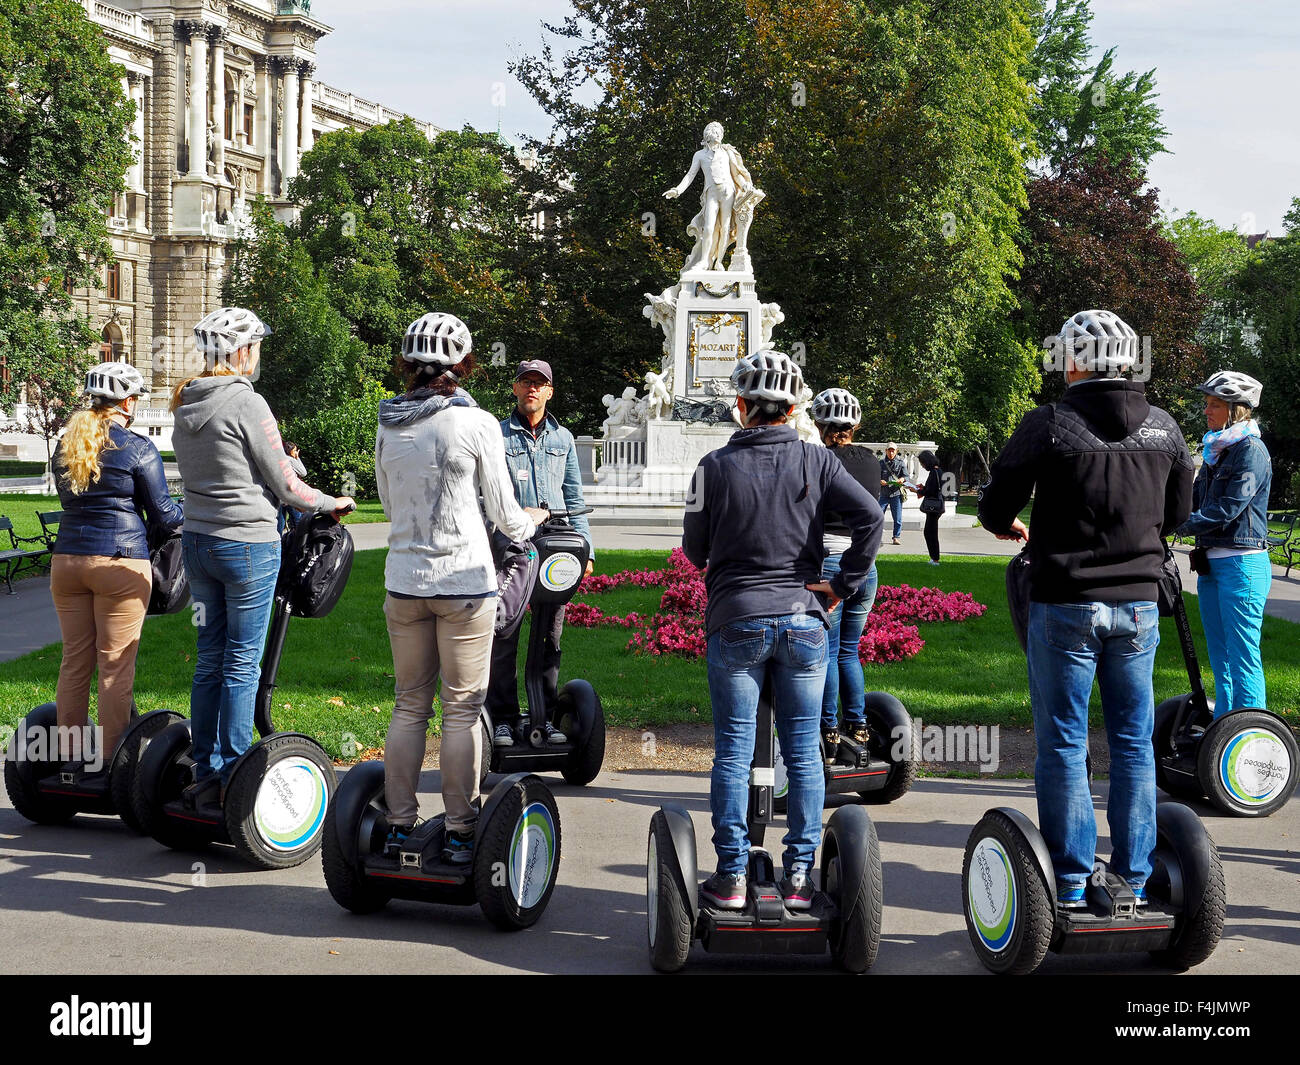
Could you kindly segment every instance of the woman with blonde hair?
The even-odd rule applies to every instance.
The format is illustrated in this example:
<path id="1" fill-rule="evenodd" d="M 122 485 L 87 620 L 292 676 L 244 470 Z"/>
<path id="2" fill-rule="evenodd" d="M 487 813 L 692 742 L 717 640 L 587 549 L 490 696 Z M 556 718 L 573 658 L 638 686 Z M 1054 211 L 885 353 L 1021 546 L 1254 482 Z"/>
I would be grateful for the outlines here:
<path id="1" fill-rule="evenodd" d="M 51 565 L 51 591 L 64 644 L 56 695 L 57 721 L 63 736 L 87 726 L 90 676 L 98 666 L 99 759 L 105 768 L 129 721 L 138 644 L 152 587 L 146 524 L 170 531 L 182 525 L 182 509 L 169 497 L 160 454 L 150 440 L 128 431 L 139 397 L 149 393 L 138 370 L 126 363 L 106 362 L 89 368 L 84 389 L 91 406 L 73 415 L 51 460 L 63 513 Z"/>
<path id="2" fill-rule="evenodd" d="M 188 798 L 198 806 L 212 788 L 219 799 L 239 757 L 252 745 L 255 701 L 261 659 L 281 557 L 277 499 L 302 512 L 331 514 L 337 519 L 355 506 L 350 497 L 333 498 L 305 484 L 293 470 L 267 402 L 252 389 L 259 368 L 261 340 L 271 331 L 251 310 L 228 306 L 210 313 L 193 330 L 205 361 L 204 372 L 176 387 L 171 403 L 175 418 L 173 444 L 185 489 L 186 519 L 182 541 L 184 562 L 196 608 L 197 660 L 190 699 L 195 777 Z"/>

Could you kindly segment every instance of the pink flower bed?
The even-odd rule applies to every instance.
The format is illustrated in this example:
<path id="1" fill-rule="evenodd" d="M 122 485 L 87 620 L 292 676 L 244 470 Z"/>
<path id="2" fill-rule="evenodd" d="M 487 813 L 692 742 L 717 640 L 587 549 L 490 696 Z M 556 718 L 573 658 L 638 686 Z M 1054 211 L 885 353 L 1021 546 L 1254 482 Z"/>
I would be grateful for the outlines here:
<path id="1" fill-rule="evenodd" d="M 566 608 L 566 623 L 581 627 L 618 626 L 635 630 L 626 647 L 635 653 L 657 656 L 671 654 L 694 658 L 704 657 L 707 647 L 704 620 L 707 598 L 703 572 L 692 565 L 679 547 L 672 550 L 667 569 L 628 571 L 613 575 L 594 575 L 583 579 L 578 595 L 599 594 L 620 586 L 665 588 L 657 612 L 648 619 L 632 612 L 625 616 L 607 614 L 590 603 L 573 601 Z M 861 662 L 891 662 L 913 657 L 925 646 L 917 627 L 909 621 L 961 621 L 984 614 L 987 608 L 967 593 L 905 586 L 881 586 L 858 647 Z"/>

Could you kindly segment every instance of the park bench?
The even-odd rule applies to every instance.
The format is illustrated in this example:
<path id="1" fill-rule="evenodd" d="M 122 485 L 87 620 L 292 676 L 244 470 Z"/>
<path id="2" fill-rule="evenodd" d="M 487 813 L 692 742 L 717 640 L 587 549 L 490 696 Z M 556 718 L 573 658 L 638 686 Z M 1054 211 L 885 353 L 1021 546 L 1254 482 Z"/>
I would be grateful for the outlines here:
<path id="1" fill-rule="evenodd" d="M 46 535 L 46 525 L 42 519 L 42 534 L 32 537 L 20 537 L 16 534 L 12 522 L 8 517 L 0 515 L 0 533 L 8 533 L 9 548 L 0 548 L 0 575 L 6 584 L 9 595 L 15 595 L 11 579 L 25 568 L 39 570 L 47 567 L 46 557 L 50 554 L 54 540 Z M 28 548 L 26 544 L 41 544 L 39 548 Z M 62 512 L 46 512 L 51 515 Z"/>
<path id="2" fill-rule="evenodd" d="M 38 535 L 46 544 L 48 550 L 52 552 L 57 538 L 57 526 L 61 523 L 64 513 L 61 509 L 57 511 L 37 512 L 37 517 L 41 525 L 42 532 Z"/>
<path id="3" fill-rule="evenodd" d="M 1295 526 L 1300 512 L 1292 511 L 1288 512 L 1267 512 L 1267 519 L 1269 529 L 1267 540 L 1270 548 L 1280 551 L 1286 561 L 1285 575 L 1288 576 L 1296 555 L 1300 553 L 1300 538 L 1296 533 Z"/>

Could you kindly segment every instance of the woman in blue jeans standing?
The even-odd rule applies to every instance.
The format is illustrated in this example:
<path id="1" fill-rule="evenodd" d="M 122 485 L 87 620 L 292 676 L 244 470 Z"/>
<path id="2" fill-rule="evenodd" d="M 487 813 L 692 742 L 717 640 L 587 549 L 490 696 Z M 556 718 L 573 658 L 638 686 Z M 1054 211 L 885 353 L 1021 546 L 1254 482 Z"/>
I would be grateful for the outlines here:
<path id="1" fill-rule="evenodd" d="M 839 709 L 842 700 L 844 731 L 854 742 L 865 745 L 871 740 L 865 715 L 865 687 L 858 646 L 879 585 L 874 562 L 860 588 L 830 614 L 829 658 L 823 695 L 821 725 L 824 757 L 833 761 L 839 744 Z M 882 464 L 869 449 L 852 445 L 852 439 L 861 419 L 861 406 L 855 397 L 845 389 L 831 388 L 816 395 L 810 410 L 826 447 L 874 500 L 881 486 Z M 843 552 L 851 547 L 851 530 L 836 513 L 828 513 L 824 533 L 823 579 L 829 581 L 841 572 Z"/>
<path id="2" fill-rule="evenodd" d="M 276 422 L 265 400 L 252 390 L 259 368 L 261 339 L 271 333 L 254 313 L 240 308 L 221 308 L 202 319 L 193 330 L 206 365 L 203 373 L 176 386 L 170 406 L 175 415 L 174 447 L 185 490 L 183 557 L 193 596 L 198 650 L 191 699 L 195 802 L 201 789 L 224 788 L 237 760 L 252 744 L 254 709 L 262 653 L 280 561 L 277 500 L 307 513 L 332 513 L 337 519 L 354 505 L 352 499 L 328 496 L 300 481 L 283 449 Z"/>
<path id="3" fill-rule="evenodd" d="M 745 908 L 747 855 L 746 801 L 759 698 L 765 679 L 771 680 L 775 724 L 789 776 L 788 823 L 779 889 L 788 908 L 801 911 L 811 907 L 813 887 L 809 874 L 820 839 L 824 781 L 819 754 L 818 729 L 827 658 L 826 615 L 859 587 L 873 563 L 884 521 L 877 503 L 826 449 L 801 442 L 787 421 L 803 386 L 801 371 L 786 354 L 762 349 L 738 361 L 731 378 L 742 426 L 727 445 L 702 459 L 694 475 L 684 518 L 683 549 L 693 564 L 707 568 L 707 665 L 716 748 L 710 790 L 717 869 L 702 887 L 703 897 L 713 907 L 735 910 Z M 837 511 L 852 530 L 851 546 L 843 553 L 839 576 L 821 581 L 822 531 L 827 509 Z"/>
<path id="4" fill-rule="evenodd" d="M 1267 511 L 1271 480 L 1271 459 L 1253 416 L 1263 390 L 1259 381 L 1236 371 L 1218 371 L 1197 389 L 1204 393 L 1208 432 L 1203 436 L 1203 463 L 1193 486 L 1193 512 L 1178 530 L 1178 535 L 1195 535 L 1198 601 L 1215 681 L 1215 717 L 1243 708 L 1267 709 L 1260 648 L 1262 622 L 1272 576 L 1267 539 Z"/>

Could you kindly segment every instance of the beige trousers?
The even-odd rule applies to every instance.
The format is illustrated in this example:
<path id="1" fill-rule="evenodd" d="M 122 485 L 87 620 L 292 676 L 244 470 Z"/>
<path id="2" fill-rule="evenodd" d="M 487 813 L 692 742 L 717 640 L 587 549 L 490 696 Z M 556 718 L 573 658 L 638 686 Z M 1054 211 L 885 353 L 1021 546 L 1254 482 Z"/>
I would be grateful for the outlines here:
<path id="1" fill-rule="evenodd" d="M 55 553 L 52 558 L 51 589 L 63 640 L 63 652 L 56 692 L 58 726 L 82 728 L 87 725 L 91 675 L 98 667 L 98 722 L 103 731 L 101 752 L 106 764 L 128 724 L 139 641 L 151 590 L 151 569 L 149 559 L 130 559 Z"/>
<path id="2" fill-rule="evenodd" d="M 496 605 L 496 599 L 404 599 L 386 595 L 384 609 L 394 662 L 395 707 L 385 743 L 385 794 L 391 824 L 412 824 L 418 813 L 416 790 L 425 752 L 427 729 L 438 679 L 441 673 L 442 729 L 440 767 L 447 828 L 471 832 L 478 816 L 481 733 L 478 722 L 487 689 Z"/>

